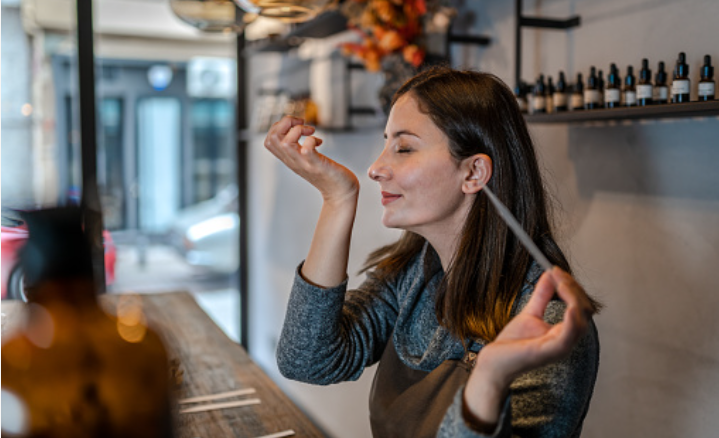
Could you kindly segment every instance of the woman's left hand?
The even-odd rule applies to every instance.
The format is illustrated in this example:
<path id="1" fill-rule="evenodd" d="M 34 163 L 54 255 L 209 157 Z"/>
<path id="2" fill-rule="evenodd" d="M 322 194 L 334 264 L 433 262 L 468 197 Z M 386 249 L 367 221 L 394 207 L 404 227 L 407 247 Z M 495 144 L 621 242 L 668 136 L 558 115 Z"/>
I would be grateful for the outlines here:
<path id="1" fill-rule="evenodd" d="M 512 381 L 523 373 L 555 361 L 569 354 L 574 345 L 581 339 L 588 329 L 591 317 L 594 312 L 589 298 L 573 277 L 559 268 L 555 266 L 552 271 L 544 273 L 538 282 L 529 301 L 521 312 L 508 323 L 493 342 L 484 346 L 477 358 L 477 362 L 465 388 L 465 401 L 471 413 L 484 424 L 493 425 L 498 419 L 502 403 Z M 567 305 L 562 322 L 553 325 L 544 321 L 543 317 L 548 304 L 554 295 L 554 290 Z"/>

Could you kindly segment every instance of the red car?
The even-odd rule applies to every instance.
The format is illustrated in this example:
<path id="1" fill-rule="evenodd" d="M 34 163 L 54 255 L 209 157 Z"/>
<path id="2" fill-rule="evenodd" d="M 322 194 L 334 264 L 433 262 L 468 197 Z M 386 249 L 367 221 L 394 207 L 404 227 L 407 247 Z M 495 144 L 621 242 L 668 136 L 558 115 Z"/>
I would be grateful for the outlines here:
<path id="1" fill-rule="evenodd" d="M 21 219 L 14 214 L 8 214 L 3 210 L 2 219 L 2 225 L 0 229 L 1 251 L 2 288 L 1 295 L 2 299 L 18 299 L 27 301 L 24 289 L 24 274 L 18 263 L 18 252 L 28 239 L 29 233 L 27 227 Z M 113 283 L 115 278 L 116 248 L 109 232 L 104 229 L 103 236 L 105 251 L 105 271 L 106 281 L 108 285 Z"/>

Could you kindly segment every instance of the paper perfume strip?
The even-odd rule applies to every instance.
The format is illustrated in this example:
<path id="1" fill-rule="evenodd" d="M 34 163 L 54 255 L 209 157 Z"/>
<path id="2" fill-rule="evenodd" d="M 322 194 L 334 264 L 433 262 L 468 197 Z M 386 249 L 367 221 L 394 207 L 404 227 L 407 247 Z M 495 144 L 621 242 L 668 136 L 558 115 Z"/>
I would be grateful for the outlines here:
<path id="1" fill-rule="evenodd" d="M 281 438 L 285 437 L 294 436 L 295 434 L 294 430 L 290 430 L 274 433 L 269 435 L 265 435 L 255 438 Z"/>
<path id="2" fill-rule="evenodd" d="M 253 388 L 249 388 L 245 389 L 237 390 L 232 391 L 214 394 L 181 399 L 177 403 L 182 404 L 201 402 L 232 397 L 246 395 L 255 393 L 257 391 Z"/>
<path id="3" fill-rule="evenodd" d="M 260 404 L 260 399 L 249 399 L 247 400 L 237 401 L 220 403 L 216 403 L 206 404 L 180 410 L 180 414 L 187 413 L 191 413 L 223 409 L 246 406 Z"/>

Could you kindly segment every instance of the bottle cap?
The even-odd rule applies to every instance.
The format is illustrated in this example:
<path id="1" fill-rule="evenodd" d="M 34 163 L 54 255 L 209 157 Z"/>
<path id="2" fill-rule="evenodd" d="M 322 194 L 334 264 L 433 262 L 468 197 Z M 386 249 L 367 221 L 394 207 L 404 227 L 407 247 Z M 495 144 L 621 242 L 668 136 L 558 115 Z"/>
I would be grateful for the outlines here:
<path id="1" fill-rule="evenodd" d="M 701 79 L 711 79 L 713 78 L 714 70 L 713 66 L 711 64 L 711 59 L 710 55 L 705 55 L 704 58 L 704 64 L 701 71 Z"/>
<path id="2" fill-rule="evenodd" d="M 680 52 L 677 61 L 675 72 L 675 78 L 682 77 L 687 77 L 689 73 L 689 66 L 686 62 L 686 56 L 684 52 Z"/>

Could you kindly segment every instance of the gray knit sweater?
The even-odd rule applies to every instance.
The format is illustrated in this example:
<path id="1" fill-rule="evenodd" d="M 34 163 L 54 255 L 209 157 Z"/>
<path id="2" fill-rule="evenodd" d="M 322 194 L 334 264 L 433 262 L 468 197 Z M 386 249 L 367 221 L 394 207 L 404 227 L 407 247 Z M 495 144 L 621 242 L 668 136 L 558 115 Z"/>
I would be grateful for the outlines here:
<path id="1" fill-rule="evenodd" d="M 347 283 L 326 290 L 307 283 L 297 271 L 277 352 L 279 370 L 286 378 L 322 385 L 358 379 L 365 368 L 379 361 L 390 335 L 394 341 L 399 358 L 409 367 L 430 372 L 447 359 L 462 359 L 464 352 L 462 343 L 439 325 L 435 315 L 435 295 L 444 274 L 437 253 L 427 243 L 424 248 L 401 274 L 389 283 L 379 281 L 371 272 L 359 289 L 347 291 Z M 509 400 L 505 405 L 498 425 L 491 437 L 578 437 L 590 402 L 598 368 L 599 346 L 594 324 L 566 359 L 533 371 L 517 378 L 511 386 Z M 470 429 L 462 417 L 462 389 L 459 389 L 438 430 L 438 437 L 484 437 Z M 514 315 L 525 305 L 542 270 L 534 264 L 527 277 L 527 282 L 513 309 Z M 554 323 L 561 321 L 565 305 L 560 301 L 550 301 L 544 320 Z"/>

